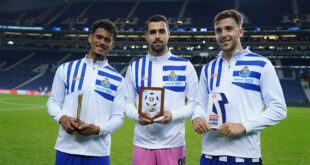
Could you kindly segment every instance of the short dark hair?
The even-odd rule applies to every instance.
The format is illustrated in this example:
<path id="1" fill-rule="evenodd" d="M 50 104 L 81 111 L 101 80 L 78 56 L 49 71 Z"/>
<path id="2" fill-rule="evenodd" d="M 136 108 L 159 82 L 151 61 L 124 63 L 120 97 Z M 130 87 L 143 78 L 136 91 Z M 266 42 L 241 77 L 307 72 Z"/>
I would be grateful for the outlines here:
<path id="1" fill-rule="evenodd" d="M 91 25 L 91 35 L 93 35 L 98 28 L 103 28 L 109 32 L 113 34 L 113 40 L 115 40 L 117 36 L 117 31 L 118 31 L 116 26 L 113 22 L 108 19 L 100 19 L 96 21 Z"/>
<path id="2" fill-rule="evenodd" d="M 221 12 L 216 15 L 214 19 L 214 25 L 218 24 L 218 22 L 226 18 L 233 18 L 236 22 L 239 27 L 242 27 L 244 16 L 243 14 L 235 10 L 225 10 Z"/>
<path id="3" fill-rule="evenodd" d="M 151 16 L 146 22 L 145 25 L 145 29 L 146 33 L 148 30 L 148 26 L 150 22 L 158 22 L 162 21 L 166 23 L 167 28 L 169 31 L 169 25 L 166 17 L 162 15 L 155 15 Z"/>

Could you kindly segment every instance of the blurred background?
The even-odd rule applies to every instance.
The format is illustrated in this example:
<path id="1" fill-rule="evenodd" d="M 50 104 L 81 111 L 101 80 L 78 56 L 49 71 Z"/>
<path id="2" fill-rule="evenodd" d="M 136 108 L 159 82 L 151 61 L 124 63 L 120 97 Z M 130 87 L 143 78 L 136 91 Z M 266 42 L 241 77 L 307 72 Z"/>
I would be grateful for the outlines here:
<path id="1" fill-rule="evenodd" d="M 146 55 L 148 49 L 144 34 L 144 26 L 146 19 L 155 14 L 161 14 L 166 16 L 169 22 L 171 36 L 168 44 L 171 51 L 176 55 L 191 60 L 199 76 L 204 64 L 215 58 L 220 50 L 217 46 L 213 26 L 213 18 L 219 12 L 226 9 L 235 9 L 246 15 L 244 22 L 245 34 L 241 42 L 244 47 L 249 46 L 252 51 L 270 59 L 275 67 L 283 89 L 287 105 L 309 106 L 310 94 L 310 15 L 310 0 L 86 0 L 0 0 L 0 93 L 35 94 L 46 94 L 50 91 L 55 71 L 59 65 L 65 62 L 82 58 L 88 51 L 88 38 L 90 24 L 97 19 L 108 18 L 118 26 L 119 32 L 115 47 L 109 54 L 108 59 L 110 64 L 124 76 L 129 62 Z"/>

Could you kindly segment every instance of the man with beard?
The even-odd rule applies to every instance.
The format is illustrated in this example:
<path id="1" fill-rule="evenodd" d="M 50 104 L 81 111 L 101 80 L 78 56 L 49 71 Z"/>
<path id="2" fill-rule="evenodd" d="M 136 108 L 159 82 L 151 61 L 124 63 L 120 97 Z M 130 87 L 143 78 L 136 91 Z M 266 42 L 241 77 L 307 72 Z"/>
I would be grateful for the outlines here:
<path id="1" fill-rule="evenodd" d="M 128 68 L 126 75 L 126 99 L 125 97 L 126 107 L 125 112 L 126 116 L 135 121 L 133 155 L 132 165 L 181 165 L 185 164 L 185 138 L 184 119 L 191 117 L 194 104 L 194 96 L 196 93 L 196 87 L 198 83 L 198 79 L 193 66 L 188 60 L 172 55 L 168 48 L 167 44 L 170 34 L 167 21 L 165 17 L 161 15 L 154 15 L 147 20 L 145 26 L 145 33 L 146 39 L 149 45 L 149 50 L 148 55 L 131 63 Z M 138 111 L 135 107 L 135 101 L 139 105 L 139 87 L 161 87 L 165 89 L 164 104 L 164 116 L 160 120 L 153 121 L 138 115 Z M 171 74 L 178 78 L 171 80 L 168 78 Z M 185 101 L 186 97 L 188 101 L 185 107 Z"/>
<path id="2" fill-rule="evenodd" d="M 65 165 L 72 164 L 77 165 L 81 164 L 86 165 L 98 164 L 109 165 L 109 159 L 111 143 L 111 139 L 110 134 L 120 128 L 123 123 L 123 106 L 125 92 L 124 79 L 118 72 L 109 65 L 106 57 L 109 51 L 114 47 L 114 43 L 117 33 L 117 28 L 109 19 L 102 19 L 93 23 L 91 29 L 91 33 L 88 38 L 90 45 L 90 49 L 87 55 L 82 59 L 65 63 L 58 68 L 54 78 L 51 95 L 47 103 L 47 109 L 49 114 L 60 126 L 57 141 L 55 147 L 56 151 L 56 165 Z M 77 110 L 80 106 L 80 111 L 79 116 Z"/>
<path id="3" fill-rule="evenodd" d="M 270 126 L 278 123 L 285 118 L 287 113 L 285 101 L 279 80 L 272 64 L 267 58 L 251 52 L 248 48 L 244 49 L 242 48 L 240 40 L 244 33 L 244 29 L 242 27 L 243 15 L 235 10 L 226 10 L 216 15 L 214 22 L 215 31 L 217 42 L 221 50 L 219 57 L 204 66 L 200 76 L 198 101 L 202 108 L 194 110 L 193 117 L 193 126 L 196 132 L 203 134 L 202 143 L 202 155 L 200 161 L 200 165 L 228 165 L 232 164 L 241 165 L 248 164 L 246 165 L 262 164 L 260 144 L 260 130 L 264 129 Z M 221 119 L 224 123 L 216 123 Z"/>

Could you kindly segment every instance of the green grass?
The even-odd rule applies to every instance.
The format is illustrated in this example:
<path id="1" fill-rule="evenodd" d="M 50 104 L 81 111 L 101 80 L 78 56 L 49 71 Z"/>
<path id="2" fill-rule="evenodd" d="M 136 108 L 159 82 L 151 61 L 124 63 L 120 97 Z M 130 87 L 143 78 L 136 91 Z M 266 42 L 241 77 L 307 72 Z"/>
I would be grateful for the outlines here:
<path id="1" fill-rule="evenodd" d="M 41 96 L 28 96 L 0 94 L 0 165 L 9 165 L 20 164 L 27 165 L 42 164 L 46 165 L 50 164 L 54 164 L 55 156 L 54 144 L 55 144 L 58 132 L 58 126 L 54 120 L 48 116 L 45 106 L 48 98 Z M 310 164 L 310 135 L 309 131 L 310 120 L 308 119 L 310 115 L 310 108 L 288 107 L 288 117 L 279 124 L 266 129 L 262 131 L 262 145 L 263 163 L 266 165 L 277 165 L 281 164 L 290 165 L 305 165 Z M 123 127 L 112 135 L 111 165 L 126 165 L 131 164 L 133 134 L 134 122 L 126 118 L 125 119 Z M 190 119 L 186 121 L 186 156 L 188 165 L 195 165 L 199 164 L 201 148 L 201 136 L 193 131 Z"/>

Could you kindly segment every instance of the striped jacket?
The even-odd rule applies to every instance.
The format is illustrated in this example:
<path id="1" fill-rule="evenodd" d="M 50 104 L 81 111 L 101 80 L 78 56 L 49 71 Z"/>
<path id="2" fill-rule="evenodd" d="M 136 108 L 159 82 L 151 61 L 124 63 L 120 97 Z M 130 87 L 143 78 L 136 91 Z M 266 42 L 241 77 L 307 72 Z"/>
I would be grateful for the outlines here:
<path id="1" fill-rule="evenodd" d="M 246 128 L 246 133 L 230 137 L 226 137 L 218 131 L 209 131 L 203 135 L 202 144 L 202 153 L 207 155 L 218 156 L 230 156 L 246 158 L 261 158 L 260 139 L 260 130 L 272 125 L 276 124 L 286 117 L 286 106 L 281 86 L 275 70 L 270 61 L 266 58 L 254 53 L 247 49 L 235 52 L 229 63 L 223 58 L 220 52 L 219 57 L 204 66 L 200 76 L 198 100 L 203 110 L 197 108 L 194 113 L 193 118 L 200 117 L 207 119 L 209 115 L 207 110 L 209 97 L 210 93 L 220 93 L 222 99 L 210 106 L 212 108 L 218 107 L 222 111 L 223 117 L 223 122 L 240 123 Z M 267 108 L 264 110 L 264 105 Z"/>
<path id="2" fill-rule="evenodd" d="M 108 61 L 97 61 L 94 65 L 92 59 L 85 58 L 78 60 L 69 62 L 62 65 L 58 68 L 54 78 L 51 94 L 47 104 L 47 109 L 50 116 L 58 123 L 61 116 L 64 115 L 70 116 L 75 118 L 77 113 L 78 95 L 83 93 L 80 119 L 86 123 L 96 125 L 100 127 L 100 135 L 84 136 L 75 131 L 73 135 L 67 134 L 61 126 L 60 127 L 55 149 L 66 153 L 73 154 L 93 156 L 105 156 L 110 155 L 111 138 L 110 134 L 120 128 L 123 122 L 123 103 L 125 94 L 123 77 L 106 62 Z"/>
<path id="3" fill-rule="evenodd" d="M 144 148 L 150 149 L 171 148 L 183 146 L 185 145 L 185 139 L 184 119 L 191 117 L 195 102 L 194 98 L 197 91 L 198 79 L 194 68 L 188 60 L 175 56 L 169 52 L 164 55 L 159 57 L 155 57 L 148 54 L 148 55 L 133 62 L 129 66 L 126 75 L 126 104 L 125 115 L 131 119 L 136 121 L 134 132 L 134 145 Z M 156 123 L 143 126 L 138 123 L 138 111 L 134 105 L 135 101 L 139 106 L 138 92 L 139 94 L 139 87 L 162 87 L 165 89 L 164 104 L 164 110 L 172 112 L 172 121 L 167 124 L 160 124 Z M 188 103 L 185 107 L 185 101 L 187 97 Z"/>

